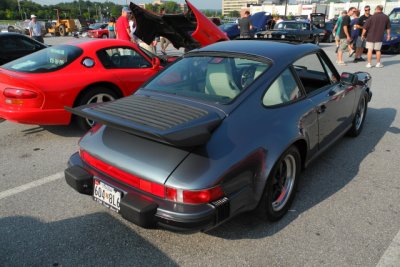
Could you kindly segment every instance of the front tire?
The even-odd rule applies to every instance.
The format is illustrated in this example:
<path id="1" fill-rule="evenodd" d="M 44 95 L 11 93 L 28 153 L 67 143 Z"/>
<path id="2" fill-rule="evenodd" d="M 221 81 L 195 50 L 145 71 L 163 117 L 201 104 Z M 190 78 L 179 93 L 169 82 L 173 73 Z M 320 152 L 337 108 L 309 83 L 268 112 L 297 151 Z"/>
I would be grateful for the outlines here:
<path id="1" fill-rule="evenodd" d="M 352 125 L 348 133 L 349 136 L 356 137 L 360 134 L 364 125 L 365 118 L 367 111 L 367 109 L 368 97 L 366 93 L 363 93 L 358 104 L 357 108 L 356 113 L 353 120 Z"/>
<path id="2" fill-rule="evenodd" d="M 117 94 L 111 90 L 107 88 L 103 87 L 92 87 L 89 91 L 82 95 L 77 102 L 76 106 L 80 106 L 85 105 L 99 103 L 112 101 L 118 98 Z M 80 128 L 86 131 L 90 129 L 95 123 L 95 122 L 86 118 L 78 117 L 76 117 L 76 122 L 79 127 Z"/>
<path id="3" fill-rule="evenodd" d="M 66 34 L 66 29 L 64 25 L 60 25 L 59 28 L 59 35 L 62 36 L 66 36 L 67 32 Z"/>
<path id="4" fill-rule="evenodd" d="M 293 146 L 284 152 L 274 166 L 267 180 L 263 195 L 259 204 L 258 211 L 261 216 L 269 221 L 276 221 L 282 218 L 288 211 L 294 199 L 295 195 L 301 168 L 301 157 L 298 148 Z"/>

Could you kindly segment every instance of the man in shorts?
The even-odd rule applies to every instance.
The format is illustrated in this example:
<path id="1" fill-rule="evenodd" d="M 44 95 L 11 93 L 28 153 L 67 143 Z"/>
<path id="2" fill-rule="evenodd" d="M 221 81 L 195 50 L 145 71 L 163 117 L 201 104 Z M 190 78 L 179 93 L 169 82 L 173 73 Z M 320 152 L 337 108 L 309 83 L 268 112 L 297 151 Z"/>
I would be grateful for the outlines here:
<path id="1" fill-rule="evenodd" d="M 343 61 L 343 52 L 349 50 L 349 44 L 351 41 L 350 29 L 350 25 L 351 19 L 350 21 L 350 16 L 352 16 L 354 11 L 357 8 L 353 7 L 352 7 L 348 10 L 347 15 L 342 16 L 341 29 L 340 28 L 339 39 L 340 39 L 339 44 L 339 50 L 337 54 L 337 64 L 343 66 L 347 64 Z"/>
<path id="2" fill-rule="evenodd" d="M 364 15 L 363 15 L 358 19 L 358 23 L 356 25 L 357 29 L 359 29 L 359 36 L 358 40 L 356 44 L 356 52 L 354 62 L 355 63 L 362 61 L 366 61 L 365 60 L 362 56 L 366 43 L 365 39 L 363 40 L 362 41 L 361 34 L 362 36 L 362 31 L 366 21 L 371 17 L 370 12 L 370 6 L 368 5 L 367 4 L 364 8 Z"/>
<path id="3" fill-rule="evenodd" d="M 376 54 L 376 58 L 377 64 L 374 66 L 378 68 L 383 68 L 383 64 L 379 61 L 381 61 L 381 52 L 382 42 L 384 35 L 385 29 L 387 32 L 386 38 L 389 42 L 390 38 L 391 28 L 390 21 L 387 15 L 383 14 L 383 5 L 378 5 L 375 9 L 375 13 L 367 20 L 364 26 L 362 33 L 362 40 L 366 39 L 366 47 L 368 50 L 367 59 L 368 57 L 368 63 L 365 67 L 370 68 L 373 66 L 371 64 L 373 51 L 375 50 Z"/>

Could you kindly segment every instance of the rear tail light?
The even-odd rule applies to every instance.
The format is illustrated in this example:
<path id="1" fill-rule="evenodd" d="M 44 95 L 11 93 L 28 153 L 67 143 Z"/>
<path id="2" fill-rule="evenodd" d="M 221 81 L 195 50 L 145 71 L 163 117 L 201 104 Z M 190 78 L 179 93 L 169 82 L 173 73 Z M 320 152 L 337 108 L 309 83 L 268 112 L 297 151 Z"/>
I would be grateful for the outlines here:
<path id="1" fill-rule="evenodd" d="M 209 203 L 215 200 L 222 198 L 224 194 L 220 186 L 219 186 L 208 189 L 201 190 L 195 191 L 178 189 L 174 188 L 166 187 L 166 198 L 171 201 L 183 203 L 188 204 L 198 204 Z"/>
<path id="2" fill-rule="evenodd" d="M 148 181 L 110 165 L 94 157 L 85 151 L 80 149 L 80 157 L 88 164 L 100 171 L 125 183 L 133 187 L 156 196 L 175 202 L 187 204 L 204 204 L 223 198 L 224 194 L 220 186 L 217 186 L 212 188 L 200 190 L 185 190 L 164 186 L 164 185 Z"/>
<path id="3" fill-rule="evenodd" d="M 95 168 L 100 171 L 112 177 L 116 177 L 119 180 L 129 185 L 139 189 L 146 192 L 150 193 L 156 196 L 164 198 L 165 192 L 164 185 L 159 184 L 152 182 L 147 181 L 140 178 L 134 175 L 124 171 L 120 169 L 110 165 L 94 157 L 85 151 L 81 149 L 80 154 L 81 158 L 87 163 Z"/>
<path id="4" fill-rule="evenodd" d="M 8 98 L 17 99 L 32 99 L 38 97 L 38 94 L 35 92 L 23 89 L 10 88 L 6 88 L 3 92 L 3 95 Z"/>

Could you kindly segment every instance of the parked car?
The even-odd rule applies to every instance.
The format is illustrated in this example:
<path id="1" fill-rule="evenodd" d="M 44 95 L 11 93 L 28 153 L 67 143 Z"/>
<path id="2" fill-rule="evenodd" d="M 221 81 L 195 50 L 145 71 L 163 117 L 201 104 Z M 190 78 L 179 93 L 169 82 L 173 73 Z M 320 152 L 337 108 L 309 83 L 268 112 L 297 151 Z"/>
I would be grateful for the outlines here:
<path id="1" fill-rule="evenodd" d="M 108 24 L 106 23 L 97 23 L 89 26 L 89 30 L 87 32 L 87 37 L 94 38 L 108 38 L 109 34 L 108 28 Z"/>
<path id="2" fill-rule="evenodd" d="M 344 134 L 356 136 L 361 132 L 367 112 L 367 105 L 371 98 L 371 76 L 364 72 L 339 74 L 323 50 L 314 45 L 260 40 L 243 40 L 218 43 L 190 52 L 154 77 L 133 95 L 113 102 L 68 109 L 76 115 L 90 118 L 99 123 L 79 141 L 79 153 L 72 155 L 65 171 L 66 182 L 78 192 L 93 196 L 95 200 L 118 212 L 126 219 L 143 227 L 152 227 L 158 225 L 180 230 L 208 230 L 226 221 L 240 213 L 258 208 L 259 214 L 272 221 L 279 220 L 288 211 L 296 192 L 300 171 Z"/>
<path id="3" fill-rule="evenodd" d="M 36 41 L 31 38 L 26 36 L 22 34 L 16 33 L 2 32 L 0 35 L 0 66 L 6 63 L 24 56 L 32 53 L 38 51 L 47 47 L 47 45 Z"/>
<path id="4" fill-rule="evenodd" d="M 266 26 L 268 22 L 272 20 L 272 16 L 265 12 L 258 12 L 253 14 L 250 18 L 253 26 L 253 28 L 251 31 L 251 36 L 253 36 L 257 32 L 266 30 Z M 240 31 L 238 27 L 238 23 L 236 22 L 234 23 L 228 23 L 220 25 L 219 27 L 231 40 L 238 39 L 240 36 Z"/>
<path id="5" fill-rule="evenodd" d="M 335 38 L 333 34 L 333 29 L 335 25 L 335 22 L 331 21 L 327 21 L 326 23 L 325 21 L 325 27 L 321 30 L 324 30 L 324 32 L 323 36 L 321 40 L 321 42 L 326 42 L 330 43 L 335 41 Z"/>
<path id="6" fill-rule="evenodd" d="M 332 21 L 325 21 L 326 17 L 324 13 L 311 13 L 310 16 L 311 20 L 311 24 L 316 28 L 321 30 L 320 35 L 320 42 L 333 42 L 335 39 L 332 33 L 335 23 Z"/>
<path id="7" fill-rule="evenodd" d="M 386 40 L 387 36 L 385 32 L 385 34 L 383 40 L 381 51 L 382 53 L 391 54 L 399 54 L 400 52 L 400 24 L 393 24 L 391 27 L 391 37 L 389 41 Z"/>
<path id="8" fill-rule="evenodd" d="M 389 18 L 392 25 L 397 24 L 399 24 L 400 26 L 400 7 L 397 7 L 393 9 L 389 15 Z"/>
<path id="9" fill-rule="evenodd" d="M 109 39 L 105 40 L 80 40 L 70 44 L 53 46 L 3 65 L 0 69 L 0 118 L 20 123 L 46 125 L 68 125 L 71 121 L 71 115 L 64 110 L 64 106 L 77 106 L 90 103 L 108 101 L 132 94 L 138 87 L 167 64 L 168 60 L 153 55 L 134 44 L 119 40 Z M 91 122 L 84 119 L 78 119 L 78 124 L 83 128 L 91 127 Z"/>
<path id="10" fill-rule="evenodd" d="M 273 30 L 269 30 L 256 33 L 256 38 L 279 39 L 294 40 L 302 42 L 307 42 L 311 43 L 318 44 L 322 38 L 323 34 L 323 30 L 317 28 L 310 23 L 305 21 L 284 21 L 275 25 Z"/>
<path id="11" fill-rule="evenodd" d="M 4 65 L 0 69 L 0 118 L 20 123 L 46 125 L 68 125 L 72 120 L 71 114 L 64 110 L 64 106 L 73 107 L 86 104 L 110 101 L 133 93 L 147 80 L 165 66 L 175 60 L 178 56 L 157 56 L 148 51 L 129 42 L 113 39 L 103 39 L 99 40 L 81 39 L 66 45 L 54 46 Z M 228 39 L 209 19 L 187 2 L 190 9 L 185 15 L 178 15 L 165 16 L 170 24 L 163 26 L 162 17 L 141 9 L 137 10 L 131 5 L 134 12 L 141 12 L 142 16 L 137 19 L 137 32 L 143 41 L 154 40 L 155 36 L 166 36 L 175 47 L 184 47 L 188 49 L 204 46 L 216 41 Z M 82 128 L 86 129 L 92 126 L 93 122 L 83 118 L 76 118 L 78 125 Z M 181 29 L 189 30 L 196 29 L 189 33 Z"/>
<path id="12" fill-rule="evenodd" d="M 217 17 L 211 17 L 209 18 L 216 26 L 220 26 L 222 23 L 221 24 L 221 19 Z"/>

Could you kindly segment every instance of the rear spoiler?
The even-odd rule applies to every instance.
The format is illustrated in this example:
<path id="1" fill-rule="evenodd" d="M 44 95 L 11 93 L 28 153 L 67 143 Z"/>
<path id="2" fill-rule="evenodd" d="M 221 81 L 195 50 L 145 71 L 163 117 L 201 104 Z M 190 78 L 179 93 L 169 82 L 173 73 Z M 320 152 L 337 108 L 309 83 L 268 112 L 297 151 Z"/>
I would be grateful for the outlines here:
<path id="1" fill-rule="evenodd" d="M 111 102 L 82 106 L 74 108 L 65 107 L 66 110 L 78 116 L 84 117 L 104 125 L 142 137 L 167 144 L 179 147 L 192 147 L 205 144 L 211 136 L 213 130 L 220 124 L 224 117 L 211 108 L 200 108 L 191 106 L 177 102 L 143 95 L 132 95 L 127 97 Z"/>

